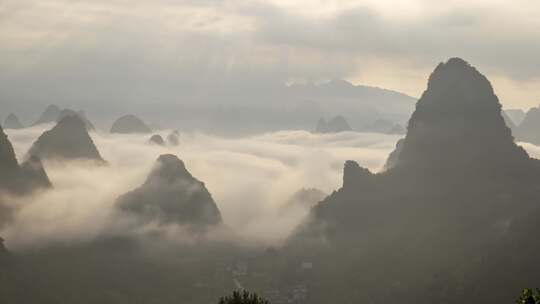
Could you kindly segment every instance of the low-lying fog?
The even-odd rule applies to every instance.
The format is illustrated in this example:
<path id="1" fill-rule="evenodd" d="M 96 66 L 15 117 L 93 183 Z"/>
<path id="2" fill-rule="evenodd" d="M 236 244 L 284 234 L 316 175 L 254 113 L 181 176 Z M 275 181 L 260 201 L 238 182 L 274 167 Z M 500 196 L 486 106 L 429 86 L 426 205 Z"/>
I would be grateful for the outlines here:
<path id="1" fill-rule="evenodd" d="M 92 132 L 91 136 L 104 158 L 109 162 L 109 166 L 96 166 L 82 162 L 56 163 L 46 161 L 45 166 L 55 189 L 13 202 L 18 206 L 14 221 L 0 233 L 9 240 L 10 247 L 15 249 L 56 241 L 86 240 L 119 228 L 123 219 L 115 215 L 113 205 L 118 196 L 139 186 L 145 179 L 158 156 L 164 153 L 173 153 L 184 161 L 188 170 L 198 179 L 204 182 L 219 207 L 226 225 L 246 239 L 269 244 L 276 244 L 283 240 L 309 211 L 294 209 L 284 213 L 280 209 L 294 193 L 302 188 L 317 188 L 329 194 L 341 186 L 342 167 L 345 160 L 352 159 L 374 171 L 379 171 L 400 136 L 369 133 L 346 132 L 335 134 L 314 134 L 304 131 L 282 131 L 243 138 L 225 138 L 199 133 L 182 133 L 180 147 L 161 147 L 148 144 L 149 135 L 116 135 Z M 23 158 L 33 141 L 51 125 L 18 130 L 6 130 L 19 158 Z M 525 148 L 534 156 L 540 155 L 540 147 L 524 144 Z M 165 137 L 170 131 L 157 132 Z"/>

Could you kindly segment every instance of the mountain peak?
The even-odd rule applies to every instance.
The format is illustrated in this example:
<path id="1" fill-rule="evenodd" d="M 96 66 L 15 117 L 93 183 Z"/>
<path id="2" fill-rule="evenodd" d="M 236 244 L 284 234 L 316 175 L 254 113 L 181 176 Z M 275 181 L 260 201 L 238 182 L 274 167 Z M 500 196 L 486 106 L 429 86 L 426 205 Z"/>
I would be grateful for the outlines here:
<path id="1" fill-rule="evenodd" d="M 9 129 L 20 129 L 24 127 L 17 116 L 15 114 L 11 113 L 6 118 L 4 122 L 4 128 Z"/>
<path id="2" fill-rule="evenodd" d="M 357 162 L 349 160 L 345 162 L 343 176 L 343 188 L 350 189 L 351 187 L 353 188 L 359 185 L 365 185 L 371 181 L 373 174 L 367 169 L 359 166 Z"/>
<path id="3" fill-rule="evenodd" d="M 30 192 L 38 188 L 48 188 L 52 186 L 44 169 L 39 158 L 33 157 L 30 158 L 20 166 L 18 163 L 13 147 L 7 136 L 0 126 L 0 169 L 0 190 L 6 190 L 10 192 L 23 194 Z"/>
<path id="4" fill-rule="evenodd" d="M 352 129 L 345 118 L 341 115 L 337 115 L 327 122 L 324 118 L 320 118 L 318 122 L 317 123 L 316 130 L 314 130 L 318 133 L 335 133 L 347 131 L 351 131 Z"/>
<path id="5" fill-rule="evenodd" d="M 111 128 L 110 133 L 120 133 L 124 134 L 135 133 L 142 133 L 146 134 L 152 132 L 151 128 L 141 119 L 134 115 L 126 115 L 117 119 L 114 123 Z"/>
<path id="6" fill-rule="evenodd" d="M 146 221 L 156 221 L 162 224 L 169 224 L 174 223 L 178 224 L 213 225 L 221 223 L 221 214 L 211 195 L 203 183 L 193 177 L 187 170 L 182 160 L 171 154 L 165 154 L 158 157 L 155 165 L 144 184 L 134 190 L 119 197 L 116 204 L 120 209 L 131 213 Z"/>
<path id="7" fill-rule="evenodd" d="M 193 179 L 192 175 L 188 172 L 185 166 L 183 161 L 179 159 L 176 155 L 170 154 L 163 154 L 158 157 L 155 164 L 153 169 L 148 177 L 147 182 L 151 182 L 156 179 L 165 180 L 171 183 L 179 179 L 185 179 L 183 178 Z"/>
<path id="8" fill-rule="evenodd" d="M 56 122 L 57 119 L 61 112 L 61 110 L 57 105 L 51 104 L 53 105 L 49 105 L 34 124 L 35 125 L 46 123 Z"/>
<path id="9" fill-rule="evenodd" d="M 62 118 L 52 129 L 45 132 L 35 141 L 29 152 L 29 156 L 37 156 L 41 158 L 84 159 L 98 160 L 103 163 L 103 160 L 87 130 L 87 124 L 77 115 L 69 115 Z"/>
<path id="10" fill-rule="evenodd" d="M 453 58 L 444 63 L 439 64 L 429 78 L 427 89 L 417 103 L 416 108 L 408 124 L 408 132 L 404 142 L 402 151 L 399 156 L 398 165 L 412 164 L 435 168 L 442 166 L 454 167 L 459 163 L 494 164 L 498 161 L 522 160 L 529 158 L 524 150 L 514 144 L 510 129 L 506 125 L 501 114 L 501 105 L 489 81 L 471 65 L 459 58 Z"/>

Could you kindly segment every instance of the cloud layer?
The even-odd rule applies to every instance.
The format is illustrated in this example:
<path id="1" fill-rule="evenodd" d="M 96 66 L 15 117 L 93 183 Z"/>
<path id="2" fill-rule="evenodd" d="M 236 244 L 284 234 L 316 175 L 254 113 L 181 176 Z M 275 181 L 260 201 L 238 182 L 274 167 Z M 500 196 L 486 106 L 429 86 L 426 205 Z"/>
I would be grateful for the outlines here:
<path id="1" fill-rule="evenodd" d="M 55 187 L 50 191 L 39 193 L 32 197 L 20 199 L 11 199 L 11 203 L 18 206 L 14 222 L 3 230 L 0 234 L 8 239 L 11 248 L 25 248 L 58 241 L 88 240 L 100 235 L 120 232 L 129 228 L 135 233 L 157 228 L 150 226 L 139 227 L 132 219 L 117 213 L 113 206 L 116 197 L 138 186 L 143 182 L 158 156 L 163 153 L 174 153 L 184 160 L 187 168 L 195 177 L 204 182 L 220 208 L 225 223 L 233 231 L 245 239 L 268 244 L 275 244 L 283 240 L 307 213 L 306 209 L 296 209 L 291 213 L 283 214 L 281 207 L 298 189 L 314 187 L 329 193 L 341 186 L 342 167 L 345 160 L 352 159 L 375 171 L 381 167 L 398 137 L 378 134 L 346 132 L 338 134 L 318 135 L 302 131 L 284 131 L 234 139 L 211 136 L 200 133 L 182 134 L 179 148 L 162 148 L 147 144 L 149 136 L 129 135 L 92 134 L 94 140 L 104 158 L 109 162 L 110 166 L 98 167 L 82 162 L 58 163 L 45 162 L 49 176 Z M 37 127 L 23 130 L 9 130 L 8 134 L 20 159 L 25 154 L 32 142 L 44 129 Z M 174 237 L 186 237 L 177 227 L 168 232 Z"/>
<path id="2" fill-rule="evenodd" d="M 32 104 L 68 101 L 81 107 L 107 105 L 108 110 L 124 109 L 128 104 L 186 102 L 193 97 L 232 83 L 242 83 L 245 90 L 277 82 L 342 78 L 403 91 L 417 97 L 424 88 L 427 75 L 438 62 L 457 56 L 465 58 L 485 72 L 495 83 L 495 87 L 507 107 L 536 105 L 540 97 L 535 89 L 540 82 L 537 55 L 540 51 L 539 22 L 540 5 L 534 0 L 501 1 L 457 1 L 395 0 L 391 1 L 305 0 L 298 1 L 270 0 L 249 1 L 239 0 L 218 1 L 162 0 L 155 1 L 95 0 L 6 0 L 0 6 L 0 100 L 12 108 L 23 103 L 32 111 Z"/>

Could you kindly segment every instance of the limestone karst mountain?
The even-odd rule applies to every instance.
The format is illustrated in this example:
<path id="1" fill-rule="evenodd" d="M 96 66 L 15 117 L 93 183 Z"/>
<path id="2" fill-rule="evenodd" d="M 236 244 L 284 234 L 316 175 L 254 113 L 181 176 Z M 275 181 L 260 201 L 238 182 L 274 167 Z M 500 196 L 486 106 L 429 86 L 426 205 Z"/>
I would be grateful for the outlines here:
<path id="1" fill-rule="evenodd" d="M 52 186 L 39 159 L 35 157 L 28 160 L 20 166 L 17 159 L 11 143 L 1 127 L 0 128 L 0 191 L 7 191 L 12 193 L 21 194 L 27 193 L 40 188 L 46 188 Z"/>
<path id="2" fill-rule="evenodd" d="M 48 188 L 52 187 L 52 183 L 50 181 L 41 161 L 39 157 L 35 156 L 31 156 L 21 164 L 21 168 L 24 181 L 29 187 L 33 189 L 38 188 Z"/>
<path id="3" fill-rule="evenodd" d="M 37 125 L 41 124 L 50 123 L 56 122 L 61 112 L 61 109 L 56 105 L 49 105 L 33 125 Z"/>
<path id="4" fill-rule="evenodd" d="M 61 121 L 64 117 L 69 116 L 77 116 L 83 121 L 84 121 L 86 126 L 89 131 L 95 130 L 95 126 L 88 120 L 84 111 L 77 112 L 71 109 L 65 108 L 67 109 L 62 109 L 56 105 L 49 105 L 33 125 L 36 125 L 48 123 L 57 123 Z"/>
<path id="5" fill-rule="evenodd" d="M 20 174 L 20 168 L 14 152 L 13 147 L 7 136 L 4 132 L 2 128 L 0 127 L 0 189 L 9 190 L 13 190 L 18 186 L 16 185 Z"/>
<path id="6" fill-rule="evenodd" d="M 172 146 L 178 146 L 180 143 L 180 134 L 177 130 L 173 130 L 167 137 L 167 139 L 168 143 Z"/>
<path id="7" fill-rule="evenodd" d="M 157 134 L 155 134 L 151 136 L 148 143 L 160 146 L 164 146 L 165 144 L 165 142 L 161 135 Z"/>
<path id="8" fill-rule="evenodd" d="M 19 119 L 15 114 L 12 113 L 8 115 L 5 120 L 3 126 L 4 129 L 19 129 L 24 128 L 23 124 L 21 123 Z"/>
<path id="9" fill-rule="evenodd" d="M 119 197 L 116 202 L 116 206 L 121 210 L 130 213 L 147 222 L 156 222 L 162 224 L 173 224 L 203 226 L 221 224 L 221 214 L 211 195 L 203 183 L 192 176 L 187 170 L 183 162 L 174 155 L 167 154 L 160 156 L 143 185 L 134 190 Z"/>
<path id="10" fill-rule="evenodd" d="M 59 122 L 65 117 L 70 116 L 76 116 L 80 118 L 85 124 L 88 131 L 92 131 L 95 130 L 95 126 L 88 120 L 84 111 L 81 111 L 77 112 L 73 110 L 69 109 L 63 109 L 59 114 L 56 120 L 54 121 Z"/>
<path id="11" fill-rule="evenodd" d="M 117 119 L 114 123 L 111 128 L 110 133 L 120 133 L 124 134 L 137 133 L 145 133 L 143 134 L 151 133 L 152 129 L 143 121 L 139 118 L 133 115 L 126 115 Z"/>
<path id="12" fill-rule="evenodd" d="M 521 109 L 506 109 L 508 110 L 504 110 L 504 113 L 512 120 L 514 124 L 518 125 L 521 124 L 521 123 L 525 117 L 526 113 Z"/>
<path id="13" fill-rule="evenodd" d="M 315 131 L 317 133 L 335 133 L 347 131 L 351 131 L 352 129 L 344 117 L 340 115 L 334 117 L 329 121 L 328 122 L 323 118 L 321 118 L 318 122 Z"/>
<path id="14" fill-rule="evenodd" d="M 515 132 L 514 134 L 517 140 L 532 143 L 540 146 L 540 107 L 536 107 L 530 109 L 526 114 L 522 122 L 515 128 Z"/>
<path id="15" fill-rule="evenodd" d="M 364 127 L 362 131 L 367 132 L 373 132 L 387 134 L 405 134 L 405 130 L 400 124 L 394 123 L 388 120 L 380 119 L 379 119 L 374 122 Z"/>
<path id="16" fill-rule="evenodd" d="M 312 295 L 314 303 L 345 302 L 352 296 L 352 286 L 362 285 L 369 294 L 366 298 L 382 303 L 390 301 L 389 294 L 400 294 L 401 303 L 443 303 L 445 297 L 457 302 L 489 303 L 493 301 L 512 302 L 515 292 L 510 286 L 527 285 L 540 269 L 534 264 L 533 244 L 522 241 L 520 251 L 503 246 L 509 237 L 506 227 L 540 208 L 540 189 L 537 185 L 540 175 L 539 161 L 530 158 L 524 150 L 515 144 L 512 135 L 501 114 L 501 106 L 488 80 L 473 67 L 461 59 L 453 58 L 439 65 L 430 76 L 427 89 L 419 100 L 408 125 L 407 135 L 397 146 L 399 152 L 391 156 L 389 170 L 375 175 L 351 160 L 344 167 L 343 186 L 312 209 L 310 219 L 289 239 L 288 248 L 295 258 L 317 260 L 317 269 L 311 276 L 319 278 L 317 284 L 333 289 L 332 297 L 325 291 L 315 290 Z M 505 261 L 497 264 L 497 273 L 504 274 L 502 280 L 509 283 L 494 288 L 494 276 L 500 281 L 501 276 L 483 274 L 484 261 Z M 518 258 L 528 261 L 527 267 L 514 267 L 512 263 Z M 442 293 L 431 286 L 453 286 Z M 380 286 L 385 286 L 384 296 L 378 291 Z M 468 280 L 473 277 L 482 277 L 482 280 Z M 526 231 L 529 236 L 536 232 Z"/>
<path id="17" fill-rule="evenodd" d="M 427 90 L 423 93 L 409 122 L 408 130 L 397 165 L 411 165 L 435 168 L 455 166 L 457 161 L 460 165 L 467 164 L 497 164 L 502 161 L 508 163 L 523 162 L 528 160 L 528 156 L 522 148 L 515 145 L 510 129 L 506 125 L 501 114 L 501 106 L 488 80 L 473 67 L 461 59 L 453 58 L 437 67 L 430 77 Z"/>
<path id="18" fill-rule="evenodd" d="M 94 160 L 101 163 L 104 162 L 93 141 L 88 132 L 85 122 L 78 116 L 66 116 L 60 121 L 50 130 L 44 132 L 33 144 L 28 153 L 29 156 L 37 156 L 42 159 L 59 159 L 72 160 L 79 159 Z"/>

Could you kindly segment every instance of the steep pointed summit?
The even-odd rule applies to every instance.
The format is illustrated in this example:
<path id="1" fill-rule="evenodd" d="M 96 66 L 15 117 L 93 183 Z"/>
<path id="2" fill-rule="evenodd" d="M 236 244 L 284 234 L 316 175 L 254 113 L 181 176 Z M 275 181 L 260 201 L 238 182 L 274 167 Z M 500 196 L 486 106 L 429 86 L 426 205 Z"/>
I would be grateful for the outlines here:
<path id="1" fill-rule="evenodd" d="M 52 185 L 40 159 L 36 156 L 31 156 L 21 164 L 21 168 L 24 181 L 31 189 L 40 188 L 48 188 L 52 187 Z"/>
<path id="2" fill-rule="evenodd" d="M 3 127 L 6 129 L 19 129 L 24 128 L 24 127 L 17 116 L 15 114 L 11 113 L 5 119 Z"/>
<path id="3" fill-rule="evenodd" d="M 20 173 L 20 168 L 17 161 L 13 147 L 7 136 L 4 132 L 0 126 L 0 189 L 12 189 L 15 185 L 15 180 L 17 180 Z"/>
<path id="4" fill-rule="evenodd" d="M 48 106 L 38 119 L 33 125 L 37 125 L 41 124 L 48 123 L 56 122 L 61 112 L 61 110 L 58 106 L 53 104 Z"/>
<path id="5" fill-rule="evenodd" d="M 501 106 L 489 81 L 473 67 L 463 60 L 458 58 L 453 58 L 444 63 L 439 64 L 429 78 L 428 87 L 418 102 L 415 110 L 408 124 L 408 131 L 396 166 L 405 166 L 409 165 L 427 167 L 455 166 L 474 163 L 484 165 L 494 164 L 502 161 L 507 162 L 518 162 L 528 159 L 526 152 L 515 144 L 510 130 L 506 125 L 501 114 Z"/>
<path id="6" fill-rule="evenodd" d="M 41 135 L 32 146 L 29 151 L 29 156 L 37 156 L 43 159 L 88 159 L 103 162 L 103 160 L 87 130 L 85 122 L 78 116 L 66 116 L 54 127 Z"/>
<path id="7" fill-rule="evenodd" d="M 540 192 L 537 184 L 540 179 L 540 161 L 528 157 L 527 153 L 514 143 L 512 135 L 501 114 L 501 106 L 488 80 L 473 67 L 461 59 L 454 58 L 438 66 L 430 76 L 427 89 L 418 102 L 409 123 L 406 138 L 396 144 L 396 149 L 387 162 L 387 171 L 373 175 L 353 161 L 347 161 L 344 168 L 343 186 L 311 209 L 309 220 L 294 233 L 287 244 L 295 257 L 316 260 L 318 269 L 327 269 L 317 273 L 322 282 L 343 282 L 343 273 L 335 273 L 334 269 L 344 269 L 355 274 L 357 282 L 366 282 L 376 277 L 376 287 L 370 287 L 375 294 L 380 286 L 392 286 L 395 282 L 407 282 L 404 289 L 401 283 L 389 288 L 398 293 L 408 294 L 403 303 L 433 303 L 446 302 L 447 296 L 430 298 L 434 286 L 441 286 L 441 270 L 467 269 L 473 280 L 445 280 L 451 285 L 458 281 L 461 289 L 450 292 L 457 303 L 480 297 L 479 303 L 489 303 L 504 297 L 509 302 L 516 287 L 511 287 L 512 282 L 519 282 L 516 286 L 523 285 L 538 278 L 538 269 L 535 263 L 540 247 L 529 238 L 538 231 L 538 225 L 526 224 L 524 229 L 512 235 L 512 227 L 521 222 L 537 223 L 540 206 Z M 347 284 L 338 284 L 334 294 L 343 293 L 345 298 L 354 296 Z M 322 292 L 312 295 L 320 303 L 336 302 L 333 297 Z M 492 291 L 497 296 L 484 297 Z M 423 283 L 416 280 L 420 278 L 427 278 Z M 518 265 L 514 261 L 526 261 Z M 283 274 L 290 270 L 284 267 Z M 511 247 L 516 241 L 519 246 Z"/>
<path id="8" fill-rule="evenodd" d="M 138 188 L 119 197 L 116 204 L 120 209 L 133 214 L 145 221 L 155 221 L 162 224 L 184 224 L 201 226 L 221 224 L 221 215 L 215 202 L 203 183 L 193 177 L 185 167 L 184 163 L 174 155 L 166 154 L 159 157 L 144 184 Z"/>
<path id="9" fill-rule="evenodd" d="M 536 145 L 540 145 L 540 107 L 533 107 L 527 112 L 523 120 L 520 125 L 516 127 L 515 131 L 515 135 L 517 140 L 532 143 Z"/>
<path id="10" fill-rule="evenodd" d="M 0 126 L 0 190 L 16 193 L 25 193 L 30 192 L 38 188 L 47 188 L 52 186 L 45 171 L 38 157 L 32 158 L 22 164 L 22 168 L 18 163 L 11 142 Z"/>
<path id="11" fill-rule="evenodd" d="M 55 122 L 59 122 L 64 118 L 68 116 L 76 116 L 80 118 L 85 124 L 88 131 L 96 130 L 93 124 L 88 120 L 84 111 L 81 111 L 77 112 L 73 110 L 69 109 L 63 109 L 59 114 Z"/>

